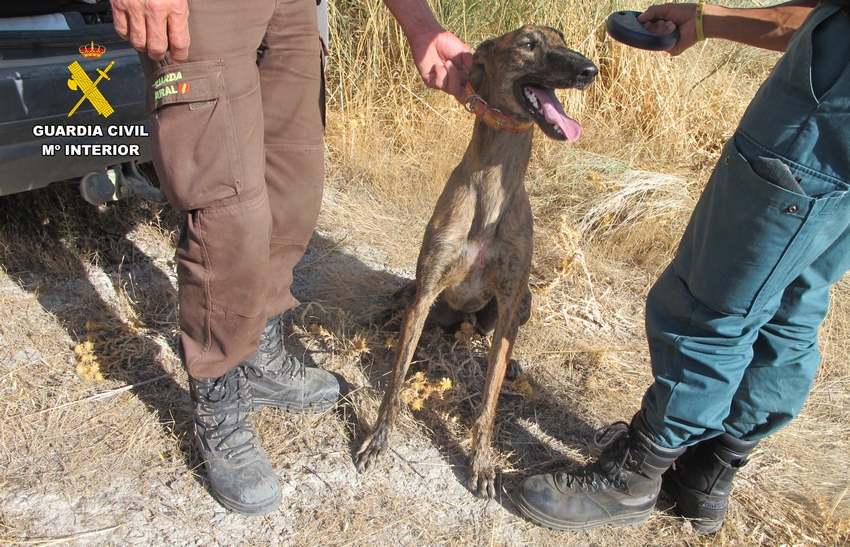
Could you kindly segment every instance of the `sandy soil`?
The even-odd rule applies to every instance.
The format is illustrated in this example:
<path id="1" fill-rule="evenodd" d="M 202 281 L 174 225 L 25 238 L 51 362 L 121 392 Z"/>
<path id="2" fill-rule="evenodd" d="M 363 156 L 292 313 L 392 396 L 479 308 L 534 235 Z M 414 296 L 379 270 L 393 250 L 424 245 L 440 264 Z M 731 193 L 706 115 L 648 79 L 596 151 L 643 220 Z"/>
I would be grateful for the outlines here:
<path id="1" fill-rule="evenodd" d="M 832 422 L 804 418 L 756 451 L 753 464 L 742 472 L 727 527 L 716 538 L 699 538 L 687 523 L 673 516 L 664 496 L 648 524 L 628 529 L 602 529 L 578 533 L 550 532 L 522 519 L 507 499 L 479 500 L 465 486 L 471 421 L 481 393 L 487 341 L 430 330 L 424 334 L 415 366 L 430 382 L 450 377 L 454 389 L 425 401 L 423 411 L 404 410 L 381 468 L 362 475 L 355 470 L 351 454 L 373 421 L 393 356 L 386 344 L 397 324 L 379 319 L 389 294 L 410 276 L 423 219 L 390 219 L 386 230 L 367 237 L 353 217 L 363 213 L 357 198 L 329 188 L 322 220 L 297 275 L 295 291 L 303 305 L 292 314 L 286 343 L 291 353 L 345 375 L 354 388 L 348 403 L 323 415 L 294 416 L 266 409 L 253 417 L 281 481 L 284 501 L 279 510 L 257 519 L 226 512 L 209 494 L 206 474 L 194 448 L 186 378 L 175 355 L 176 316 L 173 247 L 178 221 L 176 214 L 133 201 L 93 210 L 76 203 L 73 189 L 52 188 L 7 201 L 3 226 L 3 272 L 0 276 L 0 393 L 4 399 L 0 455 L 0 544 L 9 545 L 329 546 L 468 545 L 668 546 L 679 545 L 847 545 L 846 504 L 837 506 L 847 477 L 817 472 L 846 467 L 847 426 L 841 414 Z M 537 296 L 537 314 L 520 335 L 517 356 L 530 382 L 531 394 L 506 386 L 500 402 L 494 448 L 506 490 L 525 474 L 586 461 L 591 455 L 587 447 L 593 429 L 630 416 L 650 378 L 642 340 L 641 295 L 646 282 L 620 279 L 614 270 L 593 274 L 594 292 L 588 291 L 588 273 L 579 269 Z M 564 251 L 551 247 L 542 249 L 535 281 L 554 281 L 541 272 Z M 402 242 L 413 242 L 405 253 L 389 252 L 380 242 L 393 227 Z M 812 435 L 833 440 L 820 446 L 815 470 L 807 443 Z M 104 379 L 88 375 L 96 362 Z M 846 405 L 846 392 L 833 396 Z"/>

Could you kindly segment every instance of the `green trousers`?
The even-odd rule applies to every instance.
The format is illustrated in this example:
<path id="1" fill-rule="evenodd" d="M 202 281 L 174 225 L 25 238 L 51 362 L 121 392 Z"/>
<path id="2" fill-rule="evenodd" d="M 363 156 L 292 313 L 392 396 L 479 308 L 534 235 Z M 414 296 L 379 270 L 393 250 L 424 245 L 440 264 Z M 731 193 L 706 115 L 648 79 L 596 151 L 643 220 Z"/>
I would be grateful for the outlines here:
<path id="1" fill-rule="evenodd" d="M 819 364 L 818 329 L 827 313 L 830 287 L 850 269 L 850 53 L 850 18 L 837 6 L 819 5 L 795 34 L 788 49 L 750 104 L 733 138 L 728 143 L 696 207 L 674 259 L 649 292 L 646 309 L 646 326 L 655 381 L 644 396 L 641 415 L 658 443 L 669 448 L 691 445 L 725 432 L 746 440 L 758 440 L 778 430 L 798 415 L 810 391 Z"/>

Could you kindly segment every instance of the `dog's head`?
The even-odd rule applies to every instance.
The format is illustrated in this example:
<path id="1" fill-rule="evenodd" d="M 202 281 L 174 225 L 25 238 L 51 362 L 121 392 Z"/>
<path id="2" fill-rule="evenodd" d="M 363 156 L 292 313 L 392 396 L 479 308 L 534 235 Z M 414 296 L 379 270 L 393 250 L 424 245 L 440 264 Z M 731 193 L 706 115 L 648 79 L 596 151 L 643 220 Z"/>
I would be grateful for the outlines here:
<path id="1" fill-rule="evenodd" d="M 576 140 L 580 133 L 580 125 L 566 114 L 554 93 L 554 89 L 576 88 L 585 89 L 592 83 L 598 72 L 597 68 L 588 58 L 566 47 L 562 33 L 550 27 L 524 26 L 519 29 L 480 44 L 473 56 L 473 66 L 470 72 L 470 82 L 475 90 L 490 106 L 519 121 L 534 121 L 546 135 L 555 140 Z"/>

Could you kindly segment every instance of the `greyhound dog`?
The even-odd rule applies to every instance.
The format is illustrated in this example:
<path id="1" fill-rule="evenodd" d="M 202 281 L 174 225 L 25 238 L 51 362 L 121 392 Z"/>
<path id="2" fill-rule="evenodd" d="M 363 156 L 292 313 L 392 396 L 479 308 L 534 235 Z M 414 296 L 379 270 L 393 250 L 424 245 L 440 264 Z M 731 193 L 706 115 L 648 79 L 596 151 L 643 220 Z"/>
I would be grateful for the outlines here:
<path id="1" fill-rule="evenodd" d="M 473 446 L 469 466 L 468 487 L 480 497 L 495 497 L 495 477 L 490 448 L 496 405 L 519 326 L 529 318 L 532 300 L 528 287 L 532 256 L 533 217 L 524 182 L 532 145 L 532 128 L 535 124 L 553 140 L 577 140 L 581 126 L 565 114 L 552 89 L 559 88 L 588 88 L 599 69 L 584 56 L 566 47 L 562 33 L 547 27 L 526 26 L 500 37 L 483 42 L 474 53 L 465 107 L 477 115 L 470 143 L 459 165 L 454 169 L 438 201 L 426 229 L 417 264 L 415 291 L 404 315 L 396 358 L 375 426 L 354 456 L 359 471 L 371 469 L 387 447 L 387 436 L 401 405 L 400 392 L 429 311 L 439 296 L 446 307 L 463 314 L 488 310 L 496 316 L 482 403 L 473 428 Z"/>

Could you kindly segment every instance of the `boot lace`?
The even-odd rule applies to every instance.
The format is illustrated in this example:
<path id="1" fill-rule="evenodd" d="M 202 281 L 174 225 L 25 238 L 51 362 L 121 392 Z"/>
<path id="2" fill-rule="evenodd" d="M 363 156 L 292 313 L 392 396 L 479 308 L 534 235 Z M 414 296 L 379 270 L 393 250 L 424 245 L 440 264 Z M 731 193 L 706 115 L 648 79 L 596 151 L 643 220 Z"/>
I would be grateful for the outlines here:
<path id="1" fill-rule="evenodd" d="M 296 358 L 289 356 L 285 349 L 283 341 L 283 324 L 282 316 L 278 315 L 268 320 L 267 325 L 260 339 L 259 346 L 259 358 L 257 364 L 245 363 L 247 368 L 258 378 L 267 375 L 273 378 L 288 376 L 291 380 L 297 377 L 302 379 L 306 376 L 305 365 Z"/>
<path id="2" fill-rule="evenodd" d="M 609 486 L 620 487 L 625 479 L 622 470 L 636 464 L 629 448 L 629 426 L 624 422 L 617 423 L 598 429 L 594 433 L 592 440 L 593 450 L 602 452 L 597 461 L 571 471 L 559 471 L 555 473 L 556 483 L 566 488 L 574 491 L 579 489 L 588 493 Z"/>
<path id="3" fill-rule="evenodd" d="M 251 453 L 259 446 L 257 435 L 248 417 L 252 404 L 248 381 L 241 367 L 237 367 L 225 375 L 212 381 L 210 386 L 199 386 L 198 393 L 199 405 L 196 419 L 204 429 L 204 436 L 211 451 L 229 460 Z"/>

